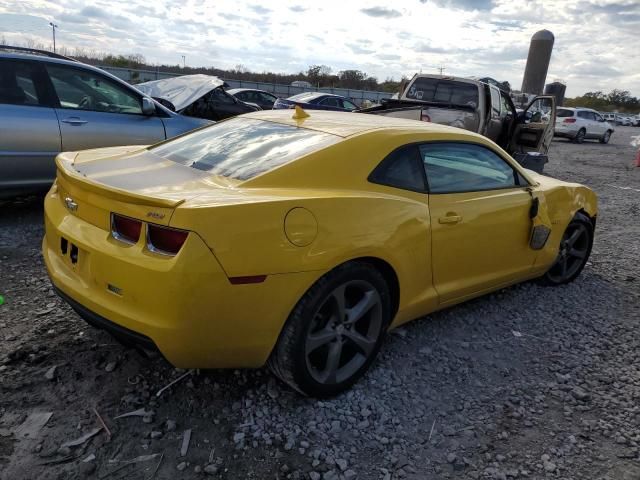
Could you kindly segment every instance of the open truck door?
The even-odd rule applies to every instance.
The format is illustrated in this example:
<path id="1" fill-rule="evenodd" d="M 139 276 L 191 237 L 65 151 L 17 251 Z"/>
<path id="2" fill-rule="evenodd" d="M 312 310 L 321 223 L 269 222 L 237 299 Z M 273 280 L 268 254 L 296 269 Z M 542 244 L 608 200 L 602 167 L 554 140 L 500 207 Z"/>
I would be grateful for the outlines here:
<path id="1" fill-rule="evenodd" d="M 514 154 L 521 153 L 529 153 L 536 152 L 542 154 L 546 154 L 553 138 L 556 113 L 555 97 L 550 95 L 542 95 L 534 98 L 523 112 L 518 115 L 517 123 L 511 141 L 509 151 Z"/>

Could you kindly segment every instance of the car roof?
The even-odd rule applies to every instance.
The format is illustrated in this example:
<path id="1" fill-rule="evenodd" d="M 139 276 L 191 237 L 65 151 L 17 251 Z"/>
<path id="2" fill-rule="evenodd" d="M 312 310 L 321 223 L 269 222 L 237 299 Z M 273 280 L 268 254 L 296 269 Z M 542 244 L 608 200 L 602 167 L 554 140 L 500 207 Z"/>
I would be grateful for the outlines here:
<path id="1" fill-rule="evenodd" d="M 50 57 L 38 54 L 6 52 L 0 51 L 0 58 L 7 58 L 11 59 L 35 61 L 46 63 L 66 65 L 78 68 L 82 68 L 100 73 L 128 86 L 132 86 L 121 79 L 102 69 L 73 59 Z"/>
<path id="2" fill-rule="evenodd" d="M 7 52 L 0 50 L 0 59 L 10 59 L 36 61 L 45 63 L 66 65 L 99 73 L 124 86 L 135 90 L 142 94 L 135 86 L 128 83 L 114 75 L 102 69 L 73 59 L 70 59 L 51 57 L 39 54 Z M 156 101 L 157 106 L 170 116 L 176 115 L 171 111 Z"/>
<path id="3" fill-rule="evenodd" d="M 402 129 L 406 131 L 441 133 L 464 133 L 471 137 L 482 137 L 471 132 L 443 125 L 413 120 L 382 116 L 371 114 L 317 110 L 307 110 L 308 117 L 298 120 L 293 118 L 294 111 L 290 109 L 282 109 L 280 110 L 265 110 L 244 114 L 242 117 L 272 122 L 319 131 L 343 137 L 347 137 L 373 130 L 393 130 Z"/>
<path id="4" fill-rule="evenodd" d="M 271 95 L 272 95 L 276 96 L 272 93 L 264 90 L 259 89 L 247 88 L 233 88 L 235 89 L 230 89 L 226 90 L 226 92 L 232 95 L 233 95 L 237 93 L 248 91 L 265 93 Z"/>
<path id="5" fill-rule="evenodd" d="M 293 100 L 304 99 L 311 99 L 326 95 L 327 94 L 325 94 L 321 92 L 312 91 L 310 92 L 303 92 L 290 96 L 289 99 L 295 99 Z"/>

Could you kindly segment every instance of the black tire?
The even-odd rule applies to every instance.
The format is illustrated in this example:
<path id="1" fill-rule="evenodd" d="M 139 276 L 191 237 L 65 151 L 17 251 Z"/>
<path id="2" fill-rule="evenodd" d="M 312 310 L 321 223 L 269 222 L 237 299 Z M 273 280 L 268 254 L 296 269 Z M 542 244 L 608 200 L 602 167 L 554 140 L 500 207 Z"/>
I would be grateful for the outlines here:
<path id="1" fill-rule="evenodd" d="M 569 224 L 562 238 L 557 259 L 547 272 L 539 279 L 539 283 L 548 286 L 554 286 L 566 284 L 571 282 L 577 278 L 586 264 L 590 255 L 593 243 L 593 224 L 587 216 L 579 212 L 577 213 Z"/>
<path id="2" fill-rule="evenodd" d="M 391 319 L 391 302 L 389 288 L 382 274 L 373 266 L 367 263 L 355 261 L 343 264 L 320 278 L 297 303 L 286 322 L 268 362 L 268 366 L 277 377 L 300 393 L 319 398 L 333 396 L 347 389 L 363 375 L 377 355 Z M 339 298 L 344 298 L 341 309 Z M 334 373 L 331 367 L 335 364 Z M 351 316 L 357 320 L 349 320 Z M 362 305 L 359 309 L 353 308 Z"/>
<path id="3" fill-rule="evenodd" d="M 581 144 L 584 142 L 586 135 L 586 130 L 583 128 L 581 128 L 573 139 L 575 143 L 580 144 Z"/>
<path id="4" fill-rule="evenodd" d="M 607 130 L 603 136 L 604 137 L 601 137 L 599 141 L 603 144 L 607 144 L 609 142 L 612 132 L 611 130 Z"/>

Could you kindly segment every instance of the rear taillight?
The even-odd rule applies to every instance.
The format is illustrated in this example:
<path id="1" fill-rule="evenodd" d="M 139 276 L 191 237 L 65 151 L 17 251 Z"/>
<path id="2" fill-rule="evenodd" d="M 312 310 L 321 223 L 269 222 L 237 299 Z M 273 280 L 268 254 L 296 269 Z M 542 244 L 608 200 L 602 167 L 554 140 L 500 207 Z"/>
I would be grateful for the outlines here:
<path id="1" fill-rule="evenodd" d="M 139 239 L 142 226 L 142 221 L 111 213 L 111 232 L 113 237 L 118 240 L 126 243 L 133 244 L 137 243 Z"/>
<path id="2" fill-rule="evenodd" d="M 571 124 L 576 122 L 576 119 L 574 118 L 568 118 L 564 119 L 563 123 L 566 123 Z"/>
<path id="3" fill-rule="evenodd" d="M 147 247 L 151 252 L 167 255 L 176 255 L 179 251 L 186 240 L 188 235 L 188 231 L 174 229 L 151 224 L 147 224 Z"/>

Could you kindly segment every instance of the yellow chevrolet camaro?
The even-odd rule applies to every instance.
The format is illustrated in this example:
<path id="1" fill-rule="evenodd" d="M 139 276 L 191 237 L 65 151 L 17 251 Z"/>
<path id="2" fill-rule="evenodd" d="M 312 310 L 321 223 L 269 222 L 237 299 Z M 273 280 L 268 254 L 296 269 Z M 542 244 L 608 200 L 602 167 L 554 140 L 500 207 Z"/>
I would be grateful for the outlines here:
<path id="1" fill-rule="evenodd" d="M 536 278 L 549 285 L 565 284 L 579 275 L 590 253 L 597 211 L 596 195 L 585 186 L 563 182 L 525 170 L 490 140 L 464 130 L 420 122 L 362 114 L 298 110 L 262 111 L 227 120 L 150 147 L 129 146 L 60 154 L 57 159 L 57 179 L 45 200 L 44 260 L 55 288 L 83 318 L 126 342 L 157 349 L 175 366 L 185 368 L 257 367 L 267 364 L 278 377 L 302 393 L 318 396 L 333 395 L 354 383 L 371 364 L 388 329 L 429 313 L 518 282 Z"/>

